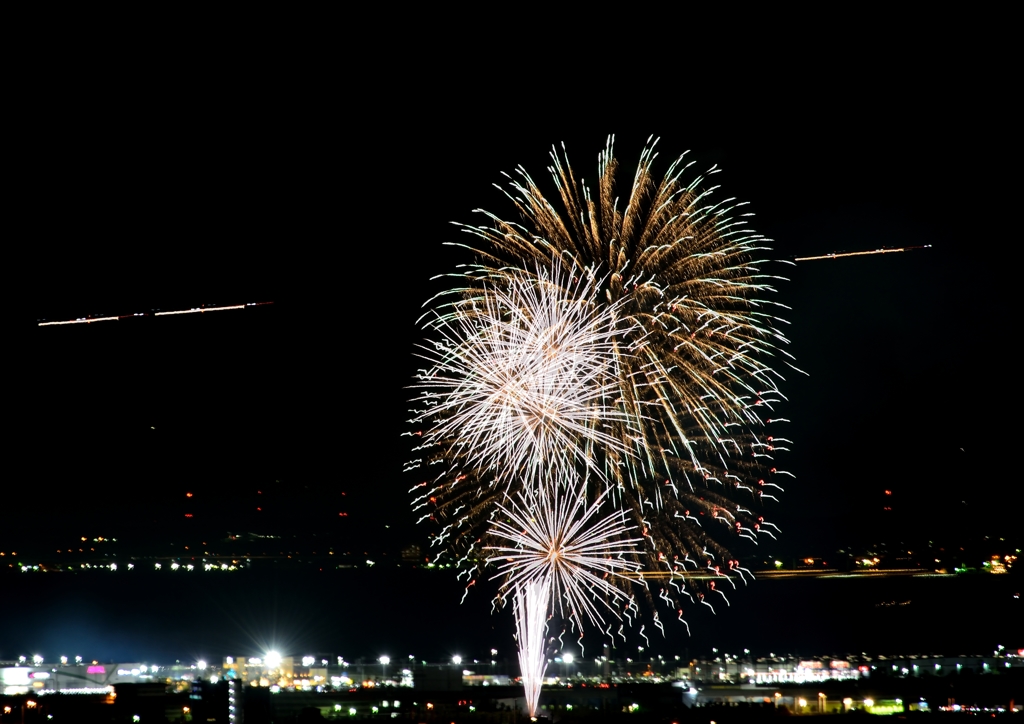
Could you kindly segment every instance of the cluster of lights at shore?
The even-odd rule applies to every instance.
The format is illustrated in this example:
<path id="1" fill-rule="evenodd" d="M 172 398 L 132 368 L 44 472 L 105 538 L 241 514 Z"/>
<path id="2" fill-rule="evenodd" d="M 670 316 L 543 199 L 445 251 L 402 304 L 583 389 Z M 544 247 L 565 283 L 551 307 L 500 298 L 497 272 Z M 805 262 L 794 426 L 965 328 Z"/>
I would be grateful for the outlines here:
<path id="1" fill-rule="evenodd" d="M 312 692 L 350 691 L 355 688 L 398 691 L 400 687 L 414 687 L 412 665 L 419 662 L 411 654 L 406 661 L 383 654 L 375 660 L 379 667 L 364 679 L 354 679 L 343 670 L 353 665 L 343 657 L 285 656 L 273 649 L 259 656 L 223 658 L 223 668 L 199 657 L 194 663 L 163 666 L 140 664 L 105 665 L 76 656 L 73 664 L 98 679 L 87 680 L 74 670 L 65 674 L 39 654 L 18 657 L 18 668 L 6 670 L 21 677 L 21 681 L 4 680 L 0 669 L 1 694 L 42 696 L 60 694 L 114 696 L 115 674 L 121 682 L 142 680 L 174 682 L 227 681 L 229 698 L 237 698 L 242 687 L 267 688 L 272 695 L 288 690 Z M 934 664 L 936 675 L 976 671 L 984 673 L 1024 665 L 1024 650 L 997 646 L 991 655 L 967 660 L 929 660 L 916 654 L 905 657 L 907 666 L 900 666 L 887 657 L 868 658 L 853 662 L 825 659 L 800 660 L 771 654 L 767 662 L 772 671 L 782 672 L 774 663 L 789 659 L 793 673 L 820 667 L 835 674 L 839 669 L 859 670 L 869 677 L 874 670 L 891 668 L 895 677 L 918 676 Z M 687 678 L 679 681 L 676 667 L 687 665 L 678 657 L 650 656 L 651 664 L 661 663 L 662 674 L 643 664 L 638 672 L 631 664 L 642 663 L 642 659 L 625 658 L 626 667 L 609 677 L 607 656 L 585 657 L 571 651 L 563 651 L 547 661 L 561 666 L 561 675 L 545 676 L 541 683 L 546 687 L 597 686 L 602 689 L 617 681 L 642 681 L 648 683 L 677 682 L 690 697 L 699 695 Z M 490 649 L 490 661 L 468 660 L 457 653 L 439 664 L 460 670 L 467 686 L 507 686 L 518 680 L 493 671 L 498 650 Z M 750 650 L 734 656 L 713 650 L 718 657 L 696 667 L 695 680 L 731 682 L 733 675 L 752 682 L 755 672 L 749 668 Z M 817 700 L 776 692 L 773 699 L 776 706 L 784 704 L 799 713 L 838 711 L 839 699 L 820 694 Z M 899 699 L 846 698 L 842 699 L 842 711 L 859 710 L 874 714 L 897 714 L 908 710 Z M 378 702 L 380 708 L 398 709 L 400 702 L 389 697 Z M 928 706 L 926 702 L 909 704 L 909 711 Z M 69 666 L 70 656 L 60 656 L 61 667 Z M 825 676 L 819 681 L 838 680 L 844 676 Z M 343 672 L 328 672 L 328 667 L 336 664 Z M 305 670 L 294 668 L 300 661 Z M 911 668 L 909 660 L 918 661 Z M 672 673 L 665 674 L 667 664 Z"/>

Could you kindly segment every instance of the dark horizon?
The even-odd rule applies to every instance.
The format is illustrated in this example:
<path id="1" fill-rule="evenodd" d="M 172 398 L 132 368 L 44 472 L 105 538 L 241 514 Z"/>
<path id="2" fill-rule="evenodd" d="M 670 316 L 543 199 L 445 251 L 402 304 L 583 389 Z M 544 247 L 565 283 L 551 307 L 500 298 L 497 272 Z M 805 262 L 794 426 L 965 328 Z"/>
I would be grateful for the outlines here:
<path id="1" fill-rule="evenodd" d="M 0 647 L 0 661 L 41 654 L 50 662 L 63 655 L 108 661 L 161 663 L 220 660 L 224 656 L 261 656 L 273 649 L 284 655 L 341 655 L 351 662 L 372 662 L 385 653 L 397 662 L 411 655 L 429 662 L 447 661 L 454 655 L 488 661 L 493 647 L 502 661 L 515 661 L 514 626 L 510 610 L 491 612 L 490 587 L 480 586 L 459 605 L 462 589 L 451 571 L 406 570 L 341 570 L 318 574 L 290 571 L 233 574 L 139 573 L 132 578 L 113 573 L 76 577 L 71 596 L 66 575 L 25 575 L 12 601 L 22 612 L 19 627 L 7 631 Z M 714 657 L 713 649 L 729 654 L 816 656 L 990 655 L 1000 644 L 1010 650 L 1024 648 L 1024 639 L 1013 623 L 1020 609 L 1021 576 L 976 575 L 965 577 L 871 579 L 760 579 L 715 602 L 716 613 L 691 611 L 687 615 L 690 634 L 673 619 L 665 618 L 665 637 L 647 619 L 644 641 L 639 624 L 624 627 L 624 642 L 613 625 L 611 656 L 622 659 L 656 656 Z M 610 638 L 590 629 L 584 634 L 582 651 L 577 636 L 555 619 L 551 633 L 555 650 L 599 657 Z"/>

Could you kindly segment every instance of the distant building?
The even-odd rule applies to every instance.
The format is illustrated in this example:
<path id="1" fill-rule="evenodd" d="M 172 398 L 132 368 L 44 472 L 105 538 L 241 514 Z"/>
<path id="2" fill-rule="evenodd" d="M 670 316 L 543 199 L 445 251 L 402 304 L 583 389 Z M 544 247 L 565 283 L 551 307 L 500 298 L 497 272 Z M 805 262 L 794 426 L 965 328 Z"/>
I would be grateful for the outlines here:
<path id="1" fill-rule="evenodd" d="M 402 550 L 401 555 L 402 562 L 406 564 L 415 565 L 423 564 L 425 561 L 421 547 L 416 544 L 414 544 Z"/>

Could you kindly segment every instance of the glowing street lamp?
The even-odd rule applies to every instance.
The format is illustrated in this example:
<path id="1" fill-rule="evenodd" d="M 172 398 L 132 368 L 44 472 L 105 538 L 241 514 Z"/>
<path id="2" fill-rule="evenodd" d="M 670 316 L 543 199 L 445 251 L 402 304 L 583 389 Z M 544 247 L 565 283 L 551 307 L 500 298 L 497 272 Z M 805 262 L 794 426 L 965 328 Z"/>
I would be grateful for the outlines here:
<path id="1" fill-rule="evenodd" d="M 264 658 L 264 664 L 266 668 L 273 670 L 280 667 L 282 660 L 281 655 L 275 651 L 269 651 Z"/>
<path id="2" fill-rule="evenodd" d="M 562 659 L 566 672 L 566 678 L 569 679 L 571 678 L 571 666 L 574 661 L 574 655 L 571 653 L 565 653 L 562 655 Z"/>

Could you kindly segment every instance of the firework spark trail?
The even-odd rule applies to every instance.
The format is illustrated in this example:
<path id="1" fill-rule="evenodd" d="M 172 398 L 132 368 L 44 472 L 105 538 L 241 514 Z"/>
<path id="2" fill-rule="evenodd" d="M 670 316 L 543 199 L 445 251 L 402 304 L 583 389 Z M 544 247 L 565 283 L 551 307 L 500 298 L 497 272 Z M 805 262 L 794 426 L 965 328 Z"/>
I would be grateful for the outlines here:
<path id="1" fill-rule="evenodd" d="M 561 616 L 581 625 L 584 618 L 598 628 L 606 624 L 597 602 L 619 619 L 615 604 L 628 598 L 622 589 L 608 581 L 628 572 L 635 573 L 641 566 L 632 557 L 642 539 L 627 537 L 636 527 L 628 524 L 623 510 L 614 510 L 611 515 L 600 517 L 599 512 L 608 495 L 608 490 L 588 505 L 585 498 L 585 489 L 580 486 L 564 488 L 557 485 L 528 488 L 517 495 L 518 500 L 497 507 L 500 512 L 490 529 L 491 537 L 506 544 L 489 546 L 485 549 L 493 553 L 486 563 L 497 564 L 497 574 L 492 578 L 505 578 L 505 585 L 515 587 L 534 580 L 549 580 L 553 607 Z"/>
<path id="2" fill-rule="evenodd" d="M 546 624 L 551 592 L 551 580 L 546 578 L 527 581 L 516 586 L 514 592 L 514 613 L 517 631 L 518 655 L 528 711 L 531 717 L 536 716 L 537 706 L 547 664 L 545 641 Z"/>
<path id="3" fill-rule="evenodd" d="M 533 463 L 554 453 L 599 470 L 588 496 L 611 488 L 612 500 L 643 530 L 644 546 L 635 558 L 647 570 L 694 560 L 716 561 L 713 567 L 728 576 L 737 568 L 725 540 L 743 537 L 756 541 L 766 533 L 759 505 L 776 499 L 777 478 L 788 473 L 777 467 L 773 427 L 785 421 L 775 412 L 783 400 L 778 367 L 793 367 L 779 311 L 785 306 L 769 298 L 779 277 L 766 272 L 768 240 L 747 228 L 743 204 L 731 198 L 717 199 L 707 181 L 715 169 L 684 182 L 685 155 L 673 161 L 660 182 L 652 175 L 656 141 L 646 146 L 626 195 L 615 190 L 616 165 L 611 140 L 599 156 L 597 193 L 580 182 L 563 154 L 553 150 L 551 172 L 561 208 L 549 201 L 521 166 L 503 188 L 525 223 L 510 222 L 482 209 L 488 225 L 460 225 L 473 241 L 459 244 L 477 257 L 461 274 L 457 292 L 466 299 L 483 298 L 495 280 L 551 265 L 552 258 L 585 278 L 566 288 L 570 298 L 581 283 L 591 285 L 593 304 L 611 315 L 612 374 L 615 388 L 589 398 L 613 400 L 598 431 L 567 449 L 549 445 Z M 461 480 L 445 474 L 435 479 L 422 501 L 434 498 L 436 520 L 457 502 L 476 500 L 491 471 L 476 475 L 454 465 Z M 488 459 L 508 460 L 510 443 L 486 441 L 474 460 L 476 468 L 495 469 Z M 493 498 L 459 522 L 468 529 L 473 518 L 485 521 L 501 498 Z M 572 446 L 572 428 L 560 442 Z"/>

